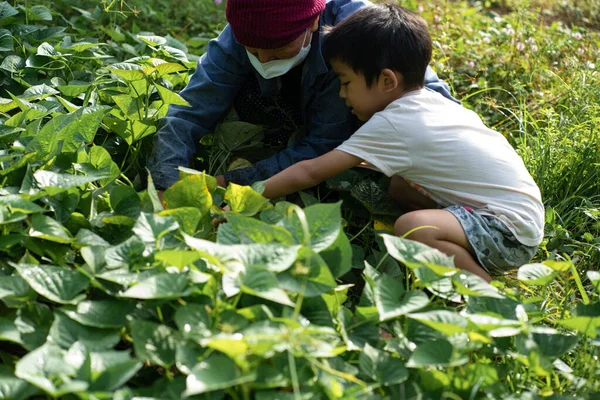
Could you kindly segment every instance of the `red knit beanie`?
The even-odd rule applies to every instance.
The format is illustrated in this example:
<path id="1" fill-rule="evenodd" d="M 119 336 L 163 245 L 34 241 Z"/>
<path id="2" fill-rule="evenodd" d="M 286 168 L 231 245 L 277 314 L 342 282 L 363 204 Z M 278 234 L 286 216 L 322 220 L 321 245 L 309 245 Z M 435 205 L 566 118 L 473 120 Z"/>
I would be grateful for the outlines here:
<path id="1" fill-rule="evenodd" d="M 245 46 L 263 49 L 273 49 L 285 46 L 303 34 L 320 13 L 325 9 L 326 0 L 227 0 L 226 17 L 233 31 L 234 36 L 239 43 Z"/>

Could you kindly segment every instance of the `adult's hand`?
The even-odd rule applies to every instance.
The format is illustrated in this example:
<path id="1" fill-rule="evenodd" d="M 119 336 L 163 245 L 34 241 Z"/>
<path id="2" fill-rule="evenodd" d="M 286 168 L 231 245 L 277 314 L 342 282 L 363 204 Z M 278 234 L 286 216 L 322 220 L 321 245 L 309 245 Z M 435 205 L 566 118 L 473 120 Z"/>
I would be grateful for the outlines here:
<path id="1" fill-rule="evenodd" d="M 216 176 L 217 184 L 222 187 L 226 187 L 227 185 L 227 183 L 224 176 L 222 175 L 218 175 L 220 176 Z"/>

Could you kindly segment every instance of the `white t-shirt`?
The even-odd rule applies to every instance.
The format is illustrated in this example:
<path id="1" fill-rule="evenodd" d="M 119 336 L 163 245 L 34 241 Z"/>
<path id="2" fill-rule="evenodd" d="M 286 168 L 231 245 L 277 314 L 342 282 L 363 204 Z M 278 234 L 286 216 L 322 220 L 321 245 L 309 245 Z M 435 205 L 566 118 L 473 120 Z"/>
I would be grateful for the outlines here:
<path id="1" fill-rule="evenodd" d="M 398 175 L 422 187 L 441 206 L 457 205 L 471 207 L 478 213 L 495 216 L 504 223 L 521 243 L 532 246 L 540 245 L 543 237 L 544 211 L 540 191 L 518 154 L 501 134 L 486 127 L 477 114 L 427 89 L 420 89 L 406 94 L 377 113 L 337 149 L 363 159 L 388 176 Z"/>

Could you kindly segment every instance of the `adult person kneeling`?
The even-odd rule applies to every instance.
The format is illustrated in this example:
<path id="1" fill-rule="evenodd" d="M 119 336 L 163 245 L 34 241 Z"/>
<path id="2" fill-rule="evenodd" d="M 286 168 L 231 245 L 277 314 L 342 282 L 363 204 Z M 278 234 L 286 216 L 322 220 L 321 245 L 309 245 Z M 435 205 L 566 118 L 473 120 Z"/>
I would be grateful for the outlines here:
<path id="1" fill-rule="evenodd" d="M 228 0 L 226 10 L 228 24 L 217 38 L 209 42 L 207 51 L 199 60 L 197 68 L 190 81 L 180 94 L 191 106 L 171 106 L 154 138 L 153 149 L 148 161 L 148 167 L 156 187 L 162 191 L 178 180 L 178 166 L 189 167 L 199 145 L 200 137 L 213 131 L 233 105 L 242 121 L 269 126 L 265 140 L 270 147 L 283 149 L 277 153 L 246 168 L 229 171 L 217 178 L 220 185 L 225 186 L 230 182 L 245 185 L 268 178 L 300 161 L 317 157 L 335 148 L 352 135 L 359 126 L 359 122 L 339 96 L 340 84 L 330 66 L 325 62 L 321 52 L 321 33 L 324 26 L 334 26 L 359 9 L 371 3 L 363 0 Z M 426 86 L 453 100 L 447 85 L 428 67 L 424 78 Z M 297 135 L 296 129 L 300 130 L 299 139 L 289 146 L 290 137 Z"/>

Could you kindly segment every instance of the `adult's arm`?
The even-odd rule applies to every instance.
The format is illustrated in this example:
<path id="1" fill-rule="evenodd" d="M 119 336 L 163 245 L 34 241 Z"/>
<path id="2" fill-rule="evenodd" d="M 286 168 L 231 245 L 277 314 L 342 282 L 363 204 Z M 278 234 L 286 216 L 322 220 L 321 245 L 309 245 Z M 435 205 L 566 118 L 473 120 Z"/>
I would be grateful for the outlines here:
<path id="1" fill-rule="evenodd" d="M 218 122 L 230 108 L 236 95 L 252 73 L 252 68 L 242 47 L 235 40 L 228 24 L 218 38 L 209 42 L 207 51 L 200 59 L 196 70 L 188 84 L 180 94 L 191 106 L 171 106 L 166 117 L 161 120 L 161 126 L 153 140 L 153 150 L 148 162 L 148 168 L 155 184 L 158 189 L 165 189 L 177 181 L 178 177 L 177 166 L 189 166 L 196 151 L 200 138 L 205 134 L 214 130 Z"/>

